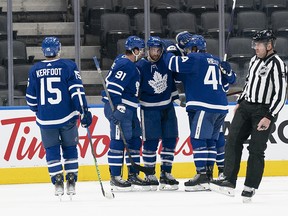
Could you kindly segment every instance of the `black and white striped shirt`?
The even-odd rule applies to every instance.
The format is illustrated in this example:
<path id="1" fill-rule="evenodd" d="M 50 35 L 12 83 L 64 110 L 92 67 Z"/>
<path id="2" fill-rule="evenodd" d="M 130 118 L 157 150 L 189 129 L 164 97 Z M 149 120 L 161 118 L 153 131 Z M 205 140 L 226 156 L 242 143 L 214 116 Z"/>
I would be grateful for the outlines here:
<path id="1" fill-rule="evenodd" d="M 266 104 L 270 105 L 269 116 L 274 117 L 277 115 L 284 105 L 286 100 L 287 76 L 287 67 L 285 64 L 275 52 L 264 59 L 259 59 L 256 55 L 250 60 L 248 72 L 242 94 L 238 97 L 238 103 L 244 99 L 249 102 L 254 103 L 262 104 Z"/>

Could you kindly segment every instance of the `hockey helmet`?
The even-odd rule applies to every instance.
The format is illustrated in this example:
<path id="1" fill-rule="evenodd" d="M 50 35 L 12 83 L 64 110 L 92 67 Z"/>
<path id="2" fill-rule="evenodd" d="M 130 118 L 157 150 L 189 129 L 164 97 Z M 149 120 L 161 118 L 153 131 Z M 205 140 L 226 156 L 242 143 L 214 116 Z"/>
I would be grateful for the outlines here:
<path id="1" fill-rule="evenodd" d="M 145 48 L 145 44 L 144 40 L 136 36 L 129 36 L 126 40 L 125 45 L 125 49 L 128 50 L 132 51 L 136 48 L 140 50 L 140 49 L 144 49 Z"/>
<path id="2" fill-rule="evenodd" d="M 54 57 L 60 52 L 61 48 L 61 44 L 58 38 L 56 37 L 46 37 L 42 42 L 42 50 L 45 57 Z"/>
<path id="3" fill-rule="evenodd" d="M 276 38 L 274 34 L 271 30 L 263 30 L 259 31 L 254 35 L 252 39 L 253 39 L 253 41 L 265 42 L 272 41 L 276 40 Z"/>
<path id="4" fill-rule="evenodd" d="M 183 32 L 178 33 L 175 38 L 176 41 L 179 47 L 179 48 L 184 49 L 186 44 L 189 42 L 193 35 L 187 31 L 181 31 Z"/>
<path id="5" fill-rule="evenodd" d="M 185 50 L 188 49 L 193 49 L 191 48 L 196 47 L 198 51 L 205 51 L 206 49 L 206 42 L 205 38 L 201 35 L 193 35 L 189 42 L 184 46 Z"/>
<path id="6" fill-rule="evenodd" d="M 150 36 L 147 42 L 147 47 L 156 47 L 163 48 L 163 43 L 161 39 L 159 38 L 161 37 L 155 36 Z"/>

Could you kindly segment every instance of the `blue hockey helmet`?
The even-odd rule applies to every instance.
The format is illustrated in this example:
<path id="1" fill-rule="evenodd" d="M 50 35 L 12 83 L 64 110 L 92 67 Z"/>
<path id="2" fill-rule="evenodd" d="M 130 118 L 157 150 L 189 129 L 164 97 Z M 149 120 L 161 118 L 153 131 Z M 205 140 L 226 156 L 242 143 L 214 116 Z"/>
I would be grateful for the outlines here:
<path id="1" fill-rule="evenodd" d="M 198 48 L 197 49 L 197 51 L 205 51 L 206 49 L 206 41 L 202 35 L 193 35 L 193 36 L 190 40 L 185 46 L 185 49 L 190 49 L 194 47 Z"/>
<path id="2" fill-rule="evenodd" d="M 145 44 L 144 40 L 140 38 L 137 36 L 129 36 L 126 40 L 125 45 L 125 49 L 128 50 L 132 51 L 136 48 L 140 50 L 141 49 L 145 48 Z"/>
<path id="3" fill-rule="evenodd" d="M 161 37 L 155 36 L 150 36 L 147 42 L 147 47 L 156 47 L 163 48 L 163 43 L 161 39 L 159 38 Z"/>
<path id="4" fill-rule="evenodd" d="M 61 48 L 61 44 L 58 38 L 56 37 L 46 37 L 42 42 L 42 50 L 45 57 L 54 57 L 60 52 Z"/>
<path id="5" fill-rule="evenodd" d="M 176 41 L 179 47 L 179 48 L 184 49 L 186 44 L 189 42 L 193 35 L 187 31 L 181 31 L 183 32 L 178 33 L 175 38 Z"/>

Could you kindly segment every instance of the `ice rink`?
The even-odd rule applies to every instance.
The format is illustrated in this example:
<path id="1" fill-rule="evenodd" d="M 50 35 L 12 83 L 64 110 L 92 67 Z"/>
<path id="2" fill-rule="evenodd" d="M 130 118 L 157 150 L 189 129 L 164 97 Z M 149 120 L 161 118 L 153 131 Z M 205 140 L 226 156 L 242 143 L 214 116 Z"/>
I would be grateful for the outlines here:
<path id="1" fill-rule="evenodd" d="M 262 182 L 253 199 L 252 203 L 242 203 L 242 199 L 240 195 L 243 188 L 243 178 L 239 178 L 235 193 L 236 197 L 230 197 L 213 192 L 184 192 L 184 182 L 187 179 L 180 179 L 180 187 L 178 191 L 132 192 L 121 192 L 115 193 L 115 199 L 108 199 L 102 196 L 99 182 L 77 182 L 76 194 L 71 202 L 66 193 L 63 197 L 61 202 L 54 194 L 54 186 L 48 183 L 40 184 L 26 184 L 0 185 L 0 214 L 12 216 L 16 215 L 43 216 L 60 215 L 79 216 L 126 215 L 147 215 L 152 216 L 179 215 L 183 216 L 212 215 L 222 216 L 241 215 L 253 215 L 266 216 L 286 215 L 288 202 L 288 177 L 265 177 Z M 110 189 L 109 182 L 104 181 L 103 184 L 106 191 Z"/>

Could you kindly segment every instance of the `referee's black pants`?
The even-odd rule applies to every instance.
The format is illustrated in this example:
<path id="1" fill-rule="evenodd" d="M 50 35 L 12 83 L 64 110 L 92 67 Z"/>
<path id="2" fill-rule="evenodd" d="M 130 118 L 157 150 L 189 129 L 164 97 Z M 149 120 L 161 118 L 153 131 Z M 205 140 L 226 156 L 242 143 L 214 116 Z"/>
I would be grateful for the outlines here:
<path id="1" fill-rule="evenodd" d="M 262 179 L 264 169 L 264 165 L 265 151 L 267 147 L 267 142 L 271 132 L 272 126 L 275 122 L 276 118 L 271 122 L 269 128 L 263 131 L 258 131 L 257 126 L 260 121 L 267 113 L 269 109 L 269 105 L 250 103 L 244 100 L 240 104 L 236 111 L 230 126 L 227 141 L 225 148 L 225 159 L 224 174 L 230 182 L 236 186 L 237 176 L 240 168 L 243 146 L 244 143 L 248 138 L 251 134 L 251 137 L 247 148 L 249 152 L 249 156 L 247 162 L 246 177 L 244 185 L 249 187 L 258 188 Z"/>

